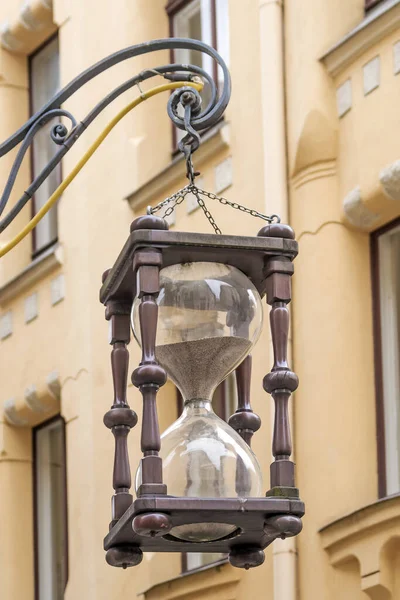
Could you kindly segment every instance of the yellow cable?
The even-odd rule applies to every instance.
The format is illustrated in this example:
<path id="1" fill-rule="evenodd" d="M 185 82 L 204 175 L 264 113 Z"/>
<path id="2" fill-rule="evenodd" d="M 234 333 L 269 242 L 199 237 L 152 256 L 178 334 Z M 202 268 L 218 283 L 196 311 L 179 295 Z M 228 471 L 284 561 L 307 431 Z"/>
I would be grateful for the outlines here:
<path id="1" fill-rule="evenodd" d="M 63 181 L 42 207 L 20 233 L 16 236 L 0 250 L 0 257 L 2 257 L 17 245 L 37 224 L 50 209 L 73 180 L 118 122 L 129 112 L 144 101 L 159 93 L 173 89 L 176 89 L 185 86 L 189 86 L 199 91 L 203 90 L 204 83 L 184 82 L 177 81 L 155 87 L 143 93 L 137 98 L 129 104 L 114 117 L 71 172 Z"/>

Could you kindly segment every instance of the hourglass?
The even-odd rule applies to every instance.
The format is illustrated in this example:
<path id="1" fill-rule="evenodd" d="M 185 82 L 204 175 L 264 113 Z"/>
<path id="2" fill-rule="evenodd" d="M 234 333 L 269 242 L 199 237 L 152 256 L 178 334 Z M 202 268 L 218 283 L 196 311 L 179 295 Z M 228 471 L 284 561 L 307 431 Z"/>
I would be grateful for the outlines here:
<path id="1" fill-rule="evenodd" d="M 212 397 L 216 387 L 248 355 L 260 335 L 262 323 L 262 306 L 258 291 L 245 275 L 234 267 L 218 263 L 197 262 L 170 266 L 160 271 L 160 292 L 158 298 L 158 318 L 156 344 L 156 359 L 179 389 L 184 401 L 183 415 L 161 436 L 161 455 L 163 462 L 163 480 L 170 495 L 177 496 L 211 498 L 260 496 L 262 492 L 262 480 L 260 468 L 253 452 L 236 431 L 212 411 Z M 236 528 L 230 525 L 196 524 L 176 528 L 172 533 L 182 539 L 206 541 L 223 537 Z M 140 343 L 139 310 L 140 300 L 136 298 L 132 310 L 132 326 L 136 338 Z M 140 466 L 136 478 L 136 490 L 142 485 Z"/>
<path id="2" fill-rule="evenodd" d="M 131 227 L 131 234 L 113 268 L 106 273 L 101 295 L 111 327 L 112 361 L 115 395 L 114 404 L 105 416 L 105 423 L 115 436 L 115 454 L 111 529 L 105 540 L 107 562 L 114 566 L 132 566 L 141 562 L 142 552 L 195 552 L 228 553 L 231 565 L 248 568 L 260 565 L 264 559 L 263 549 L 276 538 L 299 534 L 304 507 L 295 488 L 288 413 L 288 399 L 297 386 L 297 378 L 287 364 L 287 341 L 289 322 L 290 283 L 297 246 L 290 227 L 278 224 L 265 226 L 256 237 L 193 234 L 169 231 L 165 220 L 149 215 L 135 219 Z M 273 396 L 276 408 L 272 451 L 275 459 L 271 466 L 271 487 L 264 493 L 260 467 L 249 441 L 260 426 L 260 418 L 252 411 L 250 399 L 250 354 L 260 335 L 263 323 L 262 296 L 271 306 L 270 318 L 274 357 L 273 369 L 264 379 L 264 389 Z M 143 396 L 141 444 L 142 455 L 135 479 L 136 499 L 130 494 L 131 480 L 126 437 L 138 419 L 126 400 L 127 350 L 130 325 L 142 351 L 142 359 L 132 375 L 132 381 Z M 156 404 L 157 391 L 168 378 L 177 386 L 185 403 L 181 416 L 160 436 Z M 226 423 L 213 412 L 212 399 L 216 387 L 235 369 L 238 383 L 238 408 Z"/>

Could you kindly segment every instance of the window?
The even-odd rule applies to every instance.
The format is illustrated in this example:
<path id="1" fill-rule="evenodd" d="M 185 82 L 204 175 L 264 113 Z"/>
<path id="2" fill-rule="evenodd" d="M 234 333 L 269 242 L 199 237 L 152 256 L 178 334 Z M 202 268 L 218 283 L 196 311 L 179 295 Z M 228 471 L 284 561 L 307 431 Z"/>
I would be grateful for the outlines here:
<path id="1" fill-rule="evenodd" d="M 237 405 L 237 394 L 235 374 L 231 373 L 218 387 L 215 391 L 212 404 L 214 412 L 223 420 L 228 421 L 229 417 L 236 411 Z M 182 571 L 188 571 L 193 570 L 224 559 L 227 555 L 219 553 L 204 553 L 195 552 L 182 554 Z M 180 405 L 180 409 L 182 409 L 182 399 L 179 393 Z"/>
<path id="2" fill-rule="evenodd" d="M 39 426 L 33 430 L 33 446 L 34 506 L 35 544 L 36 600 L 63 600 L 68 575 L 67 562 L 67 521 L 66 498 L 66 467 L 65 444 L 65 422 L 60 416 Z"/>
<path id="3" fill-rule="evenodd" d="M 373 7 L 382 1 L 383 0 L 365 0 L 365 6 L 367 10 Z"/>
<path id="4" fill-rule="evenodd" d="M 378 451 L 379 461 L 379 490 L 380 496 L 389 495 L 400 492 L 400 221 L 372 234 L 372 258 L 374 291 L 375 355 L 377 402 Z"/>
<path id="5" fill-rule="evenodd" d="M 228 12 L 228 0 L 168 0 L 167 11 L 170 17 L 170 30 L 173 37 L 198 39 L 217 49 L 227 64 L 229 59 L 229 35 Z M 174 51 L 173 59 L 177 62 L 185 64 L 192 64 L 202 68 L 213 76 L 214 80 L 221 80 L 222 72 L 217 72 L 217 66 L 210 56 L 195 51 L 184 49 Z M 210 89 L 207 85 L 202 95 L 205 106 L 210 98 Z M 185 135 L 183 131 L 176 129 L 175 138 L 175 144 Z"/>
<path id="6" fill-rule="evenodd" d="M 54 37 L 32 55 L 29 58 L 30 94 L 31 99 L 30 113 L 34 114 L 59 91 L 59 50 L 58 37 Z M 38 175 L 56 153 L 59 148 L 51 139 L 50 132 L 54 124 L 54 119 L 36 134 L 32 148 L 32 180 Z M 57 240 L 57 209 L 55 205 L 36 226 L 33 237 L 33 252 L 34 256 L 47 248 Z M 35 215 L 61 182 L 61 169 L 59 164 L 35 193 L 33 201 L 33 210 Z"/>

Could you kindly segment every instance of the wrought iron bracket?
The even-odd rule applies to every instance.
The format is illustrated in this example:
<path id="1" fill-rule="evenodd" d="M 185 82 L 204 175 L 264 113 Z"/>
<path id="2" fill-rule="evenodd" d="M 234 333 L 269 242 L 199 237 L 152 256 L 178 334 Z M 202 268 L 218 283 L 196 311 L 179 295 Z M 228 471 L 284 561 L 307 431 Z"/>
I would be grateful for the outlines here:
<path id="1" fill-rule="evenodd" d="M 51 138 L 60 148 L 4 218 L 0 220 L 0 233 L 4 230 L 18 214 L 40 186 L 48 177 L 87 128 L 106 107 L 123 93 L 135 86 L 158 75 L 172 81 L 193 81 L 195 77 L 201 76 L 211 88 L 210 102 L 203 110 L 201 106 L 201 99 L 197 91 L 189 87 L 180 88 L 170 95 L 167 105 L 168 115 L 177 127 L 188 132 L 184 139 L 186 149 L 189 144 L 193 152 L 198 145 L 198 132 L 214 125 L 221 118 L 230 99 L 231 87 L 229 71 L 221 56 L 211 47 L 201 41 L 178 38 L 167 38 L 134 45 L 112 54 L 85 70 L 60 91 L 18 130 L 0 145 L 0 157 L 5 155 L 22 142 L 0 199 L 0 216 L 7 204 L 23 159 L 37 132 L 53 118 L 66 117 L 72 122 L 69 130 L 63 123 L 58 123 L 51 129 Z M 209 55 L 221 68 L 223 75 L 223 87 L 219 90 L 210 74 L 196 65 L 174 63 L 146 69 L 118 86 L 97 104 L 83 119 L 79 120 L 61 107 L 66 101 L 87 83 L 110 68 L 130 58 L 162 50 L 178 50 L 181 49 L 193 50 Z M 179 116 L 178 110 L 179 103 L 184 107 L 184 117 Z"/>

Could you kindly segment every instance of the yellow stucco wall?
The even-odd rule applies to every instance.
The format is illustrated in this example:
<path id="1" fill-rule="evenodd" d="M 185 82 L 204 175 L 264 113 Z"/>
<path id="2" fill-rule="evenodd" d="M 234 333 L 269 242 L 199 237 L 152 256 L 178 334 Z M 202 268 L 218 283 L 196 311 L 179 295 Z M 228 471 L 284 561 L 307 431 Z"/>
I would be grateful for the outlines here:
<path id="1" fill-rule="evenodd" d="M 300 255 L 296 258 L 292 309 L 293 365 L 301 380 L 294 398 L 294 434 L 298 484 L 307 507 L 303 533 L 290 548 L 297 561 L 297 594 L 280 600 L 393 599 L 400 597 L 399 581 L 389 575 L 396 566 L 398 546 L 391 542 L 390 526 L 382 539 L 372 539 L 368 532 L 376 519 L 389 524 L 392 513 L 380 517 L 374 507 L 377 500 L 377 462 L 369 239 L 369 231 L 400 215 L 400 205 L 383 193 L 379 171 L 399 159 L 397 141 L 399 136 L 398 89 L 400 81 L 391 68 L 393 44 L 400 39 L 400 25 L 351 55 L 346 64 L 332 75 L 326 64 L 326 52 L 364 19 L 363 0 L 286 0 L 284 10 L 286 130 L 290 222 L 300 242 Z M 113 450 L 113 439 L 101 420 L 113 400 L 106 326 L 98 295 L 102 272 L 112 264 L 128 234 L 130 221 L 145 209 L 134 204 L 153 185 L 158 190 L 150 200 L 155 203 L 185 184 L 183 164 L 180 177 L 167 181 L 148 182 L 171 163 L 171 127 L 165 111 L 167 95 L 156 97 L 126 116 L 63 195 L 59 205 L 59 259 L 37 279 L 19 286 L 1 302 L 0 315 L 13 311 L 13 334 L 0 343 L 1 404 L 11 397 L 22 407 L 26 387 L 43 385 L 49 373 L 57 372 L 61 387 L 60 411 L 67 423 L 69 572 L 66 600 L 88 597 L 98 600 L 140 596 L 143 600 L 219 598 L 229 600 L 255 598 L 277 598 L 277 557 L 288 541 L 267 549 L 265 565 L 245 573 L 225 565 L 182 577 L 179 555 L 146 555 L 140 566 L 123 572 L 105 565 L 102 541 L 109 523 Z M 103 3 L 54 0 L 53 11 L 46 9 L 46 2 L 32 1 L 32 9 L 43 26 L 35 33 L 20 26 L 20 0 L 0 2 L 0 23 L 8 22 L 21 45 L 17 52 L 0 48 L 0 139 L 6 139 L 28 116 L 27 55 L 58 28 L 62 85 L 99 59 L 128 45 L 169 35 L 164 0 Z M 204 188 L 214 192 L 215 166 L 232 156 L 233 184 L 223 195 L 263 212 L 273 211 L 274 199 L 264 199 L 264 181 L 261 77 L 265 77 L 260 49 L 260 12 L 264 1 L 229 2 L 230 58 L 233 92 L 222 130 L 213 137 L 200 164 Z M 31 463 L 31 428 L 8 425 L 0 408 L 0 554 L 0 598 L 30 600 L 34 595 Z M 254 355 L 252 402 L 264 425 L 252 443 L 263 469 L 265 490 L 269 487 L 271 400 L 262 390 L 261 380 L 272 364 L 267 320 Z M 77 119 L 83 118 L 96 102 L 135 72 L 169 62 L 167 51 L 124 62 L 90 83 L 65 104 Z M 63 160 L 63 175 L 69 172 L 111 117 L 138 93 L 133 89 L 108 107 Z M 255 234 L 262 223 L 210 201 L 213 215 L 225 233 Z M 0 262 L 0 289 L 31 263 L 29 237 Z M 359 185 L 362 207 L 380 217 L 367 230 L 349 223 L 342 200 Z M 362 92 L 362 66 L 377 54 L 381 56 L 381 83 L 365 98 Z M 176 229 L 207 232 L 211 229 L 199 210 L 187 215 L 183 204 L 178 208 Z M 177 416 L 173 386 L 162 388 L 158 401 L 161 430 Z M 353 88 L 352 110 L 339 119 L 336 106 L 336 89 L 351 77 Z M 24 323 L 24 299 L 37 291 L 40 315 L 32 323 Z M 52 307 L 50 299 L 51 283 L 59 273 L 65 276 L 65 299 Z M 342 518 L 369 505 L 368 524 L 357 529 Z M 130 433 L 129 444 L 132 471 L 139 461 L 139 426 Z M 387 572 L 391 583 L 366 581 L 366 563 Z M 29 206 L 0 239 L 7 242 L 29 219 Z M 13 198 L 18 198 L 29 181 L 29 164 L 23 165 Z M 15 151 L 0 160 L 0 181 L 4 181 L 15 156 Z M 127 399 L 141 418 L 139 392 L 130 385 Z M 139 361 L 138 348 L 130 344 L 131 371 Z M 363 558 L 382 551 L 387 559 L 381 563 Z M 55 402 L 46 417 L 58 410 Z M 344 548 L 338 559 L 337 547 Z"/>

